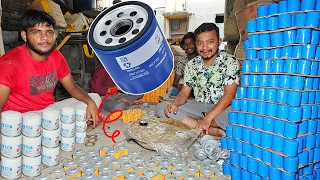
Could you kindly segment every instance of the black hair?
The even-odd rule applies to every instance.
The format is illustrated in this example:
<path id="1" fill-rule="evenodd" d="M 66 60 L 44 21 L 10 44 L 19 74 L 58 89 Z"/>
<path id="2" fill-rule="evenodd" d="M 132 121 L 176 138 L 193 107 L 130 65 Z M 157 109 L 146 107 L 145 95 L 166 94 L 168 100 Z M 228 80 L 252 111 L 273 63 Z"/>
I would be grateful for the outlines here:
<path id="1" fill-rule="evenodd" d="M 196 40 L 195 36 L 193 32 L 187 32 L 189 33 L 185 34 L 180 42 L 181 48 L 184 44 L 184 42 L 185 40 L 190 38 L 194 41 L 196 41 Z"/>
<path id="2" fill-rule="evenodd" d="M 35 10 L 28 10 L 25 14 L 21 21 L 21 30 L 27 32 L 29 28 L 33 27 L 38 24 L 46 24 L 53 27 L 55 30 L 56 26 L 56 23 L 54 19 L 48 14 L 46 12 Z"/>
<path id="3" fill-rule="evenodd" d="M 114 0 L 113 2 L 113 6 L 114 5 L 118 3 L 123 2 L 120 0 Z"/>
<path id="4" fill-rule="evenodd" d="M 218 40 L 220 38 L 219 31 L 219 29 L 216 24 L 212 23 L 204 23 L 202 24 L 194 31 L 195 37 L 198 37 L 196 36 L 203 32 L 212 31 L 212 30 L 216 32 Z"/>

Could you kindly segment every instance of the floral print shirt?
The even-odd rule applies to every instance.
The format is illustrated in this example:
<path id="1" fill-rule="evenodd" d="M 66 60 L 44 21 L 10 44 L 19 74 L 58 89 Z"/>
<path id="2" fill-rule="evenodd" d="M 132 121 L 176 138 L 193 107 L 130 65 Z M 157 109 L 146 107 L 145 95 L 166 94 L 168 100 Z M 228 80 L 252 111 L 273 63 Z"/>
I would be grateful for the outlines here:
<path id="1" fill-rule="evenodd" d="M 206 69 L 203 58 L 201 56 L 197 56 L 193 59 L 188 62 L 185 68 L 184 76 L 184 85 L 189 87 L 193 89 L 196 102 L 200 102 L 216 104 L 224 94 L 224 86 L 230 85 L 234 83 L 239 84 L 240 67 L 238 62 L 234 56 L 227 54 L 227 52 L 222 50 L 218 55 L 214 62 Z"/>
<path id="2" fill-rule="evenodd" d="M 175 58 L 176 68 L 175 73 L 181 76 L 182 78 L 184 75 L 184 73 L 185 67 L 189 60 L 188 59 L 186 56 L 175 56 Z"/>

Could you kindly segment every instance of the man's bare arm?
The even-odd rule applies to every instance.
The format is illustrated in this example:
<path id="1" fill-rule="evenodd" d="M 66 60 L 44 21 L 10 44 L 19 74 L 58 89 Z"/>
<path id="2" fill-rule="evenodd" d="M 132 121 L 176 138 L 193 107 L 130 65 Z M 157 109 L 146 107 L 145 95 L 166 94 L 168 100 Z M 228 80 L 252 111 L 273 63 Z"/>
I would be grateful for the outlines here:
<path id="1" fill-rule="evenodd" d="M 179 106 L 182 105 L 186 103 L 189 96 L 192 90 L 192 88 L 185 86 L 183 86 L 181 90 L 177 96 L 174 100 L 172 104 L 177 105 L 175 106 Z"/>
<path id="2" fill-rule="evenodd" d="M 181 78 L 181 76 L 176 73 L 175 74 L 174 79 L 173 86 L 180 90 L 179 87 L 179 82 Z"/>
<path id="3" fill-rule="evenodd" d="M 8 98 L 11 91 L 11 90 L 12 89 L 7 86 L 0 84 L 0 112 L 1 114 L 2 110 L 6 103 Z M 0 117 L 0 123 L 1 121 L 1 115 Z"/>

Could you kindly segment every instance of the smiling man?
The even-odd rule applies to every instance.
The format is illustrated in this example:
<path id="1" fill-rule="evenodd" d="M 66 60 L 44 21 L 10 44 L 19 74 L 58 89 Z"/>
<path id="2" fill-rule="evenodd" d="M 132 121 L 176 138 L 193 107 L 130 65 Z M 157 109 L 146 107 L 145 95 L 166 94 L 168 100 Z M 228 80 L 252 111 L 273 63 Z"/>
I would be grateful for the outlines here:
<path id="1" fill-rule="evenodd" d="M 219 37 L 219 29 L 214 23 L 203 23 L 194 32 L 196 39 L 196 48 L 199 55 L 188 62 L 185 69 L 184 85 L 172 104 L 162 103 L 158 104 L 156 108 L 156 114 L 161 118 L 169 117 L 177 120 L 181 120 L 185 123 L 194 128 L 204 129 L 205 133 L 215 136 L 218 139 L 226 134 L 223 130 L 228 122 L 228 113 L 232 99 L 235 97 L 237 86 L 239 83 L 239 64 L 235 57 L 228 54 L 224 51 L 219 51 L 218 47 L 221 43 L 221 39 Z M 186 101 L 193 89 L 196 102 L 190 103 Z"/>
<path id="2" fill-rule="evenodd" d="M 10 51 L 0 58 L 0 112 L 10 110 L 14 110 L 23 113 L 33 111 L 40 111 L 50 106 L 58 109 L 63 105 L 73 105 L 78 102 L 81 101 L 87 104 L 87 119 L 91 119 L 97 122 L 97 106 L 90 96 L 85 93 L 74 81 L 70 73 L 70 70 L 65 59 L 61 53 L 55 49 L 57 35 L 55 31 L 55 21 L 51 16 L 44 12 L 33 10 L 29 10 L 22 19 L 21 37 L 25 42 L 25 44 Z M 58 104 L 54 102 L 53 93 L 58 80 L 75 99 L 72 98 L 63 103 Z"/>
<path id="3" fill-rule="evenodd" d="M 170 95 L 173 96 L 177 96 L 180 90 L 181 90 L 183 86 L 184 85 L 179 83 L 181 78 L 185 77 L 184 76 L 184 70 L 187 63 L 197 55 L 196 49 L 195 46 L 195 37 L 193 32 L 188 32 L 188 33 L 184 35 L 181 41 L 181 48 L 185 51 L 186 55 L 186 57 L 184 56 L 176 56 L 175 59 L 176 66 L 175 71 L 174 81 L 172 86 L 168 88 L 168 91 L 170 91 Z"/>

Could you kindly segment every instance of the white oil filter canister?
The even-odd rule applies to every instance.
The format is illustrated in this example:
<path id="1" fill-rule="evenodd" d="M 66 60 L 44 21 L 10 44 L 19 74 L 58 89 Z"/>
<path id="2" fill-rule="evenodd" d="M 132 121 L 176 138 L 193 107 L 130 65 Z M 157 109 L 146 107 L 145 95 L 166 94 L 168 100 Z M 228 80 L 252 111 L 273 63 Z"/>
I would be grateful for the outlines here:
<path id="1" fill-rule="evenodd" d="M 61 141 L 61 129 L 62 123 L 60 119 L 59 124 L 59 129 L 58 127 L 59 135 L 59 141 Z"/>
<path id="2" fill-rule="evenodd" d="M 31 137 L 23 136 L 22 139 L 22 154 L 29 157 L 36 157 L 41 155 L 41 136 L 32 138 Z"/>
<path id="3" fill-rule="evenodd" d="M 1 157 L 1 176 L 7 179 L 17 179 L 21 177 L 22 173 L 22 160 L 21 156 L 16 158 L 9 158 L 2 156 Z"/>
<path id="4" fill-rule="evenodd" d="M 43 110 L 42 117 L 42 126 L 44 129 L 51 130 L 55 130 L 59 128 L 59 123 L 60 113 L 57 109 L 51 108 L 45 108 L 47 109 Z"/>
<path id="5" fill-rule="evenodd" d="M 64 107 L 62 107 L 61 110 L 61 119 L 60 117 L 61 122 L 69 124 L 74 122 L 75 120 L 75 108 L 68 106 Z"/>
<path id="6" fill-rule="evenodd" d="M 75 135 L 76 139 L 76 143 L 83 144 L 86 142 L 86 132 L 76 132 L 76 137 Z"/>
<path id="7" fill-rule="evenodd" d="M 6 157 L 11 158 L 15 158 L 19 156 L 21 156 L 22 144 L 22 135 L 14 137 L 10 137 L 3 135 L 1 135 L 1 140 L 2 138 L 1 145 L 1 154 Z"/>
<path id="8" fill-rule="evenodd" d="M 31 177 L 35 177 L 40 175 L 41 173 L 41 168 L 40 170 L 41 162 L 41 156 L 35 157 L 22 156 L 22 173 L 26 176 Z"/>
<path id="9" fill-rule="evenodd" d="M 22 130 L 22 114 L 19 112 L 9 110 L 1 113 L 1 133 L 4 135 L 12 137 L 20 135 Z"/>
<path id="10" fill-rule="evenodd" d="M 42 132 L 42 145 L 49 148 L 53 148 L 58 146 L 59 144 L 59 129 L 55 130 L 49 130 L 43 129 Z"/>
<path id="11" fill-rule="evenodd" d="M 63 137 L 62 135 L 61 144 L 61 150 L 68 152 L 74 151 L 75 149 L 75 137 L 69 137 L 71 138 Z"/>
<path id="12" fill-rule="evenodd" d="M 35 113 L 27 113 L 23 115 L 23 122 L 22 129 L 22 133 L 24 136 L 33 137 L 37 137 L 41 135 L 41 116 Z"/>
<path id="13" fill-rule="evenodd" d="M 75 110 L 76 116 L 76 121 L 86 121 L 86 117 L 85 119 L 86 113 L 86 109 L 84 108 L 78 108 Z"/>
<path id="14" fill-rule="evenodd" d="M 77 132 L 86 132 L 87 126 L 87 125 L 86 121 L 76 121 L 76 128 L 75 128 Z"/>
<path id="15" fill-rule="evenodd" d="M 54 166 L 58 164 L 59 162 L 59 145 L 58 147 L 52 148 L 42 147 L 42 154 L 41 159 L 42 157 L 42 163 L 48 166 Z"/>
<path id="16" fill-rule="evenodd" d="M 61 136 L 66 137 L 71 137 L 75 136 L 75 124 L 76 126 L 75 122 L 69 124 L 63 123 L 61 123 Z"/>

